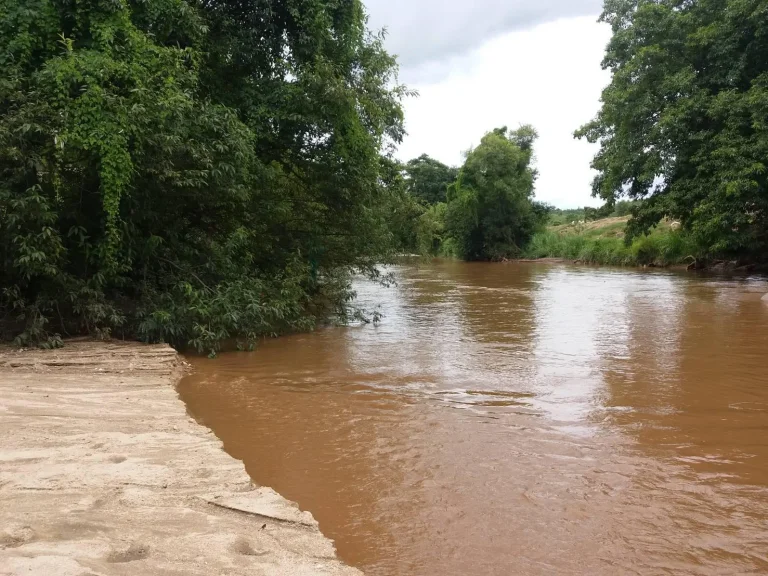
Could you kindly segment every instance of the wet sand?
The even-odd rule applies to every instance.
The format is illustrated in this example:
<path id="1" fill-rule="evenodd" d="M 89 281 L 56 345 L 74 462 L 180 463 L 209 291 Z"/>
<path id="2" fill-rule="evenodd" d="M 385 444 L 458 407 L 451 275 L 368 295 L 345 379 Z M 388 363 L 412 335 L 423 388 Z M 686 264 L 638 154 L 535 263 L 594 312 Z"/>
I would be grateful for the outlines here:
<path id="1" fill-rule="evenodd" d="M 241 463 L 222 451 L 220 440 L 189 417 L 173 386 L 183 371 L 179 359 L 170 347 L 115 343 L 74 342 L 57 351 L 0 349 L 0 575 L 91 576 L 154 574 L 158 575 L 357 575 L 361 573 L 337 560 L 332 542 L 321 534 L 314 518 L 268 488 L 255 487 Z"/>

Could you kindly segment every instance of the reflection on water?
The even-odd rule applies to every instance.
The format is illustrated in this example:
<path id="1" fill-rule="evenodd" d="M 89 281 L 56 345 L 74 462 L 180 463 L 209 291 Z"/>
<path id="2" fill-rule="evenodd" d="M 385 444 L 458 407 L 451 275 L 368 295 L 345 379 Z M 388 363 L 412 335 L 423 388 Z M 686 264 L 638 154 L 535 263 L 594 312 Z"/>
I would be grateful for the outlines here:
<path id="1" fill-rule="evenodd" d="M 681 275 L 543 265 L 441 263 L 398 268 L 399 287 L 387 289 L 361 282 L 358 299 L 369 307 L 380 305 L 386 316 L 381 325 L 331 329 L 269 341 L 252 354 L 228 354 L 215 361 L 193 359 L 196 371 L 178 387 L 192 415 L 213 429 L 233 456 L 242 459 L 255 482 L 271 486 L 313 513 L 344 559 L 370 575 L 565 574 L 768 574 L 768 307 L 759 301 L 768 284 L 760 279 L 726 280 Z"/>

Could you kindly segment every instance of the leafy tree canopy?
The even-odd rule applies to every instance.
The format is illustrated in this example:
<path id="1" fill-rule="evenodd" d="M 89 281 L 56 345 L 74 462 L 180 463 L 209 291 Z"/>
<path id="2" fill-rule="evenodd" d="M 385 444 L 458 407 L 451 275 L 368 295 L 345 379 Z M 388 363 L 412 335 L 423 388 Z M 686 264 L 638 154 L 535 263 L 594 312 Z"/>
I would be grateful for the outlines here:
<path id="1" fill-rule="evenodd" d="M 405 166 L 405 171 L 407 178 L 408 190 L 413 197 L 429 205 L 446 201 L 447 188 L 455 181 L 458 174 L 458 168 L 450 167 L 424 154 L 409 161 Z"/>
<path id="2" fill-rule="evenodd" d="M 18 342 L 57 341 L 59 335 L 89 332 L 112 333 L 209 349 L 228 337 L 252 340 L 260 335 L 310 326 L 330 311 L 344 312 L 349 298 L 349 273 L 355 269 L 375 273 L 375 263 L 385 257 L 392 244 L 379 208 L 385 201 L 381 152 L 403 137 L 401 99 L 408 92 L 396 83 L 396 61 L 382 48 L 382 37 L 369 33 L 360 0 L 95 0 L 79 4 L 60 0 L 0 0 L 0 336 L 15 336 Z"/>
<path id="3" fill-rule="evenodd" d="M 768 149 L 768 0 L 606 0 L 601 20 L 610 24 L 614 32 L 602 64 L 612 72 L 612 81 L 602 94 L 602 107 L 596 119 L 579 130 L 577 136 L 602 144 L 592 166 L 600 172 L 594 182 L 593 193 L 612 203 L 622 196 L 645 201 L 634 206 L 628 238 L 648 230 L 666 215 L 679 220 L 705 251 L 711 254 L 746 254 L 763 257 L 768 247 L 768 196 L 766 164 Z"/>
<path id="4" fill-rule="evenodd" d="M 454 185 L 450 187 L 447 197 L 446 229 L 453 244 L 452 248 L 458 257 L 468 260 L 495 260 L 519 256 L 522 247 L 546 218 L 547 209 L 532 202 L 536 172 L 531 166 L 536 132 L 531 126 L 524 126 L 516 130 L 498 128 L 486 134 L 478 147 L 470 151 Z"/>

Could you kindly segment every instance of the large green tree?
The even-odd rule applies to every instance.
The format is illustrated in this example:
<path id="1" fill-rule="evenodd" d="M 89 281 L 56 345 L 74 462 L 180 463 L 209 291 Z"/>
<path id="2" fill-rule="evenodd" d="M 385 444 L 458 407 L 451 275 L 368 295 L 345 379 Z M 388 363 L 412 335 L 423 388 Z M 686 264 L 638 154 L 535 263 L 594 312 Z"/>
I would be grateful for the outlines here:
<path id="1" fill-rule="evenodd" d="M 529 126 L 524 126 L 516 130 L 509 130 L 505 127 L 496 129 L 484 135 L 479 146 L 469 152 L 456 182 L 448 191 L 448 202 L 445 217 L 445 227 L 452 244 L 451 249 L 458 257 L 468 260 L 496 260 L 519 256 L 521 249 L 542 222 L 545 215 L 533 201 L 534 185 L 536 173 L 531 165 L 536 132 Z"/>
<path id="2" fill-rule="evenodd" d="M 444 164 L 432 158 L 425 153 L 418 157 L 407 162 L 405 166 L 406 179 L 408 190 L 413 197 L 429 205 L 446 201 L 447 188 L 455 181 L 458 174 L 458 169 Z"/>
<path id="3" fill-rule="evenodd" d="M 388 230 L 379 208 L 386 198 L 381 152 L 403 137 L 400 99 L 407 91 L 396 84 L 396 62 L 382 48 L 382 38 L 369 32 L 360 0 L 93 0 L 85 3 L 60 0 L 0 0 L 0 334 L 24 342 L 94 331 L 215 348 L 217 342 L 232 337 L 251 340 L 263 334 L 307 327 L 331 311 L 344 312 L 349 298 L 349 274 L 357 269 L 371 273 L 390 247 Z"/>
<path id="4" fill-rule="evenodd" d="M 647 231 L 665 215 L 680 220 L 705 253 L 765 257 L 768 241 L 768 0 L 606 0 L 601 20 L 611 25 L 613 34 L 602 66 L 612 72 L 612 81 L 602 94 L 602 107 L 596 119 L 579 130 L 576 134 L 602 146 L 592 165 L 599 173 L 594 182 L 594 194 L 612 203 L 622 196 L 645 201 L 634 205 L 628 237 Z"/>

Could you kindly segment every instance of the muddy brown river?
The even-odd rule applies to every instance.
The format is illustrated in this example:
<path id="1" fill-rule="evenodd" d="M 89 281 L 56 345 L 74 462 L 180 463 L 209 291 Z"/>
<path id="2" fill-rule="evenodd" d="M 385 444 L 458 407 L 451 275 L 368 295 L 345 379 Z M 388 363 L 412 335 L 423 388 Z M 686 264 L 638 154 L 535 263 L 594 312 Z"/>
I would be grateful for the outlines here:
<path id="1" fill-rule="evenodd" d="M 254 353 L 226 353 L 216 360 L 192 359 L 196 371 L 178 387 L 190 413 L 222 438 L 226 451 L 243 461 L 255 482 L 272 487 L 313 514 L 325 534 L 335 540 L 340 558 L 372 575 L 463 576 L 467 575 L 768 574 L 768 303 L 760 302 L 768 283 L 760 278 L 733 279 L 547 264 L 471 264 L 449 262 L 396 268 L 398 287 L 359 284 L 359 301 L 369 309 L 379 306 L 385 316 L 381 324 L 329 329 L 267 341 Z"/>

